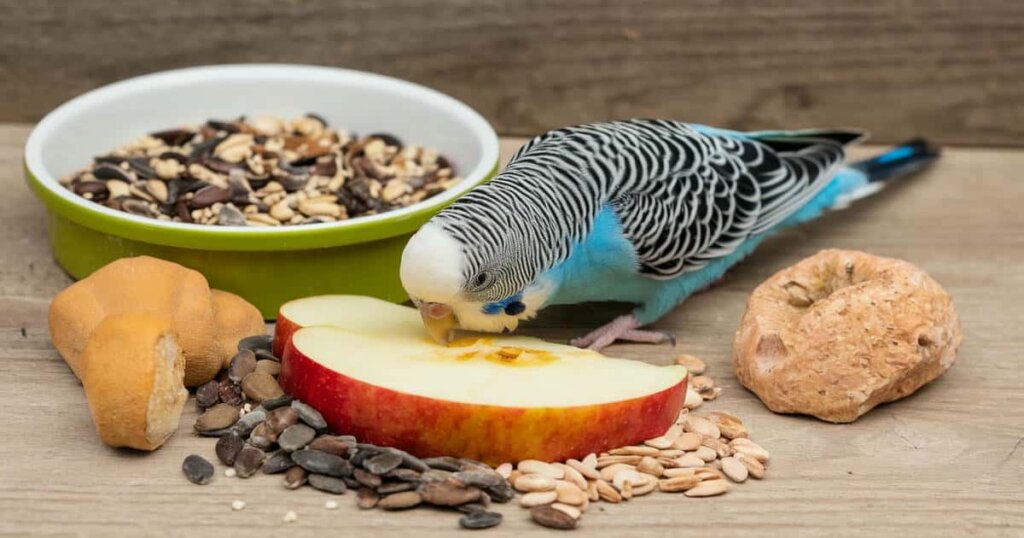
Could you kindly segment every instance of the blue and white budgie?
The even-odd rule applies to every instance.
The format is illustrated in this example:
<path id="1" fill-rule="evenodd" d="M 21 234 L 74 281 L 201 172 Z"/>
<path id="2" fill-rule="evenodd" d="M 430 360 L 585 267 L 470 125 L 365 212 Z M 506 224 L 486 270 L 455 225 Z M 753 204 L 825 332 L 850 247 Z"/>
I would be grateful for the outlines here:
<path id="1" fill-rule="evenodd" d="M 877 190 L 884 180 L 909 173 L 931 162 L 938 153 L 922 141 L 908 143 L 867 161 L 844 166 L 844 147 L 863 138 L 860 132 L 815 130 L 742 133 L 671 121 L 633 120 L 582 125 L 555 130 L 534 138 L 517 151 L 506 168 L 490 182 L 469 192 L 424 225 L 408 242 L 401 260 L 401 279 L 433 337 L 446 342 L 455 328 L 489 332 L 510 331 L 548 305 L 597 301 L 635 302 L 636 309 L 571 343 L 599 350 L 617 340 L 658 343 L 671 339 L 667 334 L 642 330 L 692 294 L 708 286 L 776 230 L 804 222 Z"/>

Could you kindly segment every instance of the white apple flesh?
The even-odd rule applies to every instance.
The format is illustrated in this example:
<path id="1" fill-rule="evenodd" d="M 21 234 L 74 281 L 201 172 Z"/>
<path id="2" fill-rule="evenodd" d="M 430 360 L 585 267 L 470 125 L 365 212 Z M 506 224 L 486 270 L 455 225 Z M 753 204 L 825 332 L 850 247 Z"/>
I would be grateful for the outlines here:
<path id="1" fill-rule="evenodd" d="M 416 310 L 370 299 L 336 296 L 307 301 L 304 306 L 290 303 L 281 309 L 295 327 L 300 322 L 314 326 L 290 331 L 285 341 L 280 379 L 287 392 L 319 409 L 335 432 L 354 434 L 360 441 L 401 448 L 421 457 L 444 455 L 473 458 L 493 464 L 524 459 L 559 461 L 642 441 L 662 434 L 673 423 L 684 401 L 687 373 L 681 366 L 657 367 L 636 361 L 608 358 L 594 352 L 523 337 L 463 338 L 444 348 L 425 335 Z M 328 327 L 329 323 L 348 323 L 341 327 Z"/>

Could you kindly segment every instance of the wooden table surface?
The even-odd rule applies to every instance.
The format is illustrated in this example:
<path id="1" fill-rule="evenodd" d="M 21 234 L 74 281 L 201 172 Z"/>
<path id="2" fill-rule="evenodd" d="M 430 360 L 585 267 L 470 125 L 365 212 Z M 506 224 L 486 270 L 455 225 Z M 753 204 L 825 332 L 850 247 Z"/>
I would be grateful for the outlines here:
<path id="1" fill-rule="evenodd" d="M 730 410 L 745 419 L 752 436 L 773 454 L 767 479 L 745 483 L 721 498 L 695 499 L 657 493 L 620 505 L 597 504 L 586 514 L 579 531 L 588 536 L 811 536 L 962 535 L 1021 536 L 1024 532 L 1024 207 L 1024 152 L 951 148 L 932 170 L 845 210 L 772 239 L 710 291 L 693 298 L 657 325 L 678 335 L 678 348 L 631 345 L 613 348 L 615 354 L 664 365 L 683 350 L 707 359 L 710 375 L 726 390 L 703 409 Z M 333 512 L 322 507 L 327 495 L 308 488 L 293 492 L 282 489 L 278 477 L 259 476 L 245 481 L 218 476 L 205 488 L 191 485 L 181 476 L 180 461 L 191 452 L 213 459 L 213 442 L 190 434 L 194 405 L 188 404 L 177 435 L 152 455 L 109 449 L 100 444 L 93 429 L 81 387 L 49 343 L 46 321 L 48 302 L 70 280 L 52 261 L 47 245 L 43 206 L 31 197 L 21 178 L 21 151 L 29 126 L 0 125 L 0 391 L 7 404 L 0 416 L 0 535 L 187 536 L 446 536 L 457 531 L 456 515 L 426 509 L 403 513 L 359 512 L 350 493 Z M 802 417 L 774 415 L 738 385 L 729 367 L 730 342 L 750 291 L 773 272 L 826 247 L 856 249 L 907 259 L 926 269 L 953 294 L 963 321 L 965 339 L 957 363 L 946 375 L 908 399 L 878 408 L 852 425 L 833 425 Z M 529 333 L 562 341 L 620 313 L 622 306 L 602 305 L 552 309 L 527 328 Z M 515 536 L 555 533 L 529 524 L 525 510 L 505 505 L 506 522 L 488 536 Z M 233 512 L 229 506 L 237 498 L 249 503 L 243 512 Z M 281 522 L 288 509 L 299 513 L 297 523 Z M 505 143 L 506 156 L 519 141 Z"/>

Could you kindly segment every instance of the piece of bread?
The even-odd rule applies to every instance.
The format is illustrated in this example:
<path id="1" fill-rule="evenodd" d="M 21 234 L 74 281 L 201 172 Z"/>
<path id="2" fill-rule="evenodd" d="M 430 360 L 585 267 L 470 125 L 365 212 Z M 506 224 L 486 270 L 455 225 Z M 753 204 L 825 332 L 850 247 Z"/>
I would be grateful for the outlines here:
<path id="1" fill-rule="evenodd" d="M 750 297 L 733 345 L 733 368 L 739 380 L 774 412 L 808 414 L 829 422 L 851 422 L 878 405 L 907 396 L 945 372 L 953 364 L 962 336 L 959 320 L 950 295 L 926 273 L 908 262 L 853 251 L 825 250 L 777 273 L 756 288 Z"/>
<path id="2" fill-rule="evenodd" d="M 184 386 L 185 359 L 170 321 L 165 317 L 142 314 L 115 314 L 107 317 L 96 326 L 80 354 L 83 384 L 94 423 L 102 441 L 111 447 L 126 447 L 151 451 L 162 445 L 176 430 L 188 393 Z"/>
<path id="3" fill-rule="evenodd" d="M 150 257 L 143 256 L 117 260 L 99 269 L 89 276 L 71 285 L 56 296 L 50 306 L 49 319 L 51 338 L 58 351 L 77 376 L 81 379 L 83 368 L 82 353 L 91 333 L 108 316 L 125 313 L 145 313 L 170 320 L 186 358 L 185 386 L 198 386 L 214 378 L 224 364 L 223 352 L 216 340 L 217 327 L 210 288 L 202 274 L 174 263 Z"/>
<path id="4" fill-rule="evenodd" d="M 266 333 L 266 327 L 262 316 L 256 307 L 237 295 L 220 290 L 211 290 L 217 330 L 217 343 L 219 352 L 223 359 L 222 365 L 226 369 L 237 350 L 238 342 L 244 337 Z"/>

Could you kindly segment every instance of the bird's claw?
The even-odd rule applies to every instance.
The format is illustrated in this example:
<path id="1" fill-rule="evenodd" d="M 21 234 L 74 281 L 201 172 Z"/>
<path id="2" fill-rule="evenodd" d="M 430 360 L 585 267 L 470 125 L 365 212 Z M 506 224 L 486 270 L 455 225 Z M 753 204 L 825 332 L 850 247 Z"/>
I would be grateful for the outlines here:
<path id="1" fill-rule="evenodd" d="M 677 344 L 673 335 L 663 332 L 643 330 L 639 329 L 639 323 L 631 313 L 630 315 L 621 316 L 586 335 L 569 341 L 574 346 L 599 351 L 617 341 L 623 341 L 658 344 L 669 342 L 673 347 Z"/>

